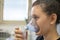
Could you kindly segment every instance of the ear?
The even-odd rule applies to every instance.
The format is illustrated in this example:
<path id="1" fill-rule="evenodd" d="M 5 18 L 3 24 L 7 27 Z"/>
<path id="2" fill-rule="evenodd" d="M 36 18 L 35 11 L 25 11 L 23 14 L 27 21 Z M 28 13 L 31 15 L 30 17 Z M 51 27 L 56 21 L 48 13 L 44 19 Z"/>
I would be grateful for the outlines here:
<path id="1" fill-rule="evenodd" d="M 57 19 L 57 15 L 54 13 L 49 17 L 51 17 L 50 24 L 55 24 Z"/>

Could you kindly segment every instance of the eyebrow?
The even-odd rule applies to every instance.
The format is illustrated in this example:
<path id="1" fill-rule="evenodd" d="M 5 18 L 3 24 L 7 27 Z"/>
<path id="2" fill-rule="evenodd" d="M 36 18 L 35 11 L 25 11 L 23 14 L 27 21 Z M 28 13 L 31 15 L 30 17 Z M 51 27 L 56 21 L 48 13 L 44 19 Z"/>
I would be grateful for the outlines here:
<path id="1" fill-rule="evenodd" d="M 33 13 L 32 18 L 37 17 L 38 17 L 38 16 L 34 14 Z"/>

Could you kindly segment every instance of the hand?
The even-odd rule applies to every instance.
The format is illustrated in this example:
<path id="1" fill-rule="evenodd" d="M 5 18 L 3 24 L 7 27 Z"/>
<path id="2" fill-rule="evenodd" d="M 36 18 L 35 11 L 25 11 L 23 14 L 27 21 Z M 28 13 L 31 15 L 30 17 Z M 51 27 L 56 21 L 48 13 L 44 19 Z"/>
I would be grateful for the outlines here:
<path id="1" fill-rule="evenodd" d="M 24 40 L 24 38 L 23 34 L 19 28 L 15 28 L 15 40 Z"/>

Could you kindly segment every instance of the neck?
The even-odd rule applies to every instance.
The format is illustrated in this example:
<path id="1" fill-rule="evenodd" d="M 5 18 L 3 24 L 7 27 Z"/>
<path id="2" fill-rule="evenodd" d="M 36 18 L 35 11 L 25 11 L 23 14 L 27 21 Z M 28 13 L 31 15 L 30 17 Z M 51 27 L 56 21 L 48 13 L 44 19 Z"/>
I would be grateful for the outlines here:
<path id="1" fill-rule="evenodd" d="M 54 25 L 54 28 L 51 28 L 51 30 L 49 32 L 43 35 L 44 38 L 44 40 L 57 40 L 58 37 L 58 34 Z M 51 26 L 52 27 L 52 26 Z"/>

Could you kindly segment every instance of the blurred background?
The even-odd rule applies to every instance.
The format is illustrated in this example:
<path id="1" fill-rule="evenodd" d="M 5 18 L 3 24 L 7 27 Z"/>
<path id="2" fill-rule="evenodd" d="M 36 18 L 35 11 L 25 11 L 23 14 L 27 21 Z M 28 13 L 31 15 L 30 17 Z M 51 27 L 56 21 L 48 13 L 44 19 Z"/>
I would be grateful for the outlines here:
<path id="1" fill-rule="evenodd" d="M 23 27 L 30 21 L 31 17 L 31 11 L 32 3 L 36 0 L 0 0 L 0 40 L 4 40 L 10 37 L 11 35 L 12 33 L 13 35 L 13 31 L 15 27 L 22 27 L 20 28 L 25 29 Z M 35 33 L 28 32 L 28 39 L 26 40 L 35 40 L 36 39 L 36 35 L 33 34 Z M 57 30 L 60 36 L 60 24 L 58 25 L 56 26 L 58 26 L 57 29 Z"/>

